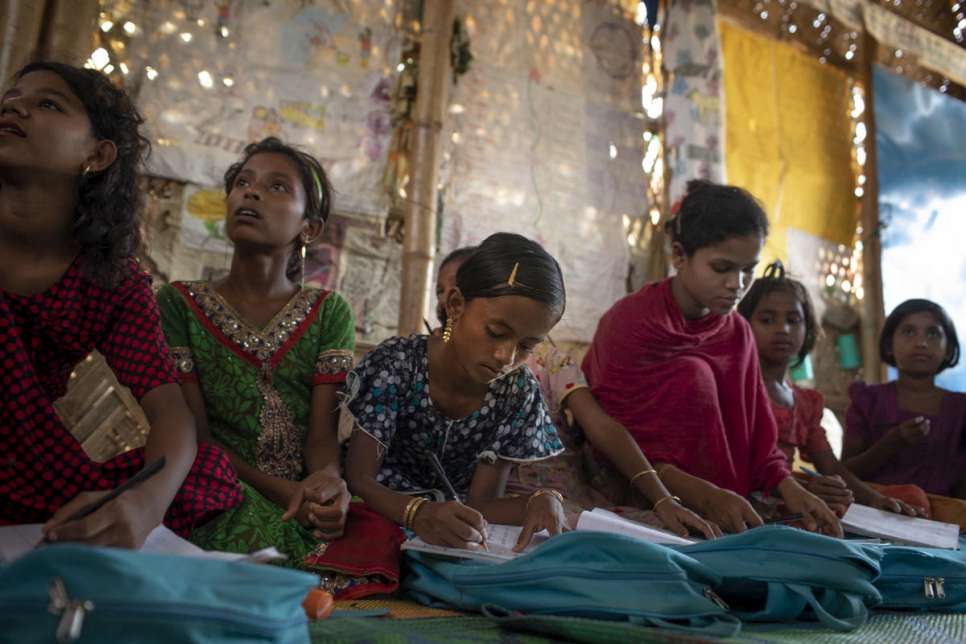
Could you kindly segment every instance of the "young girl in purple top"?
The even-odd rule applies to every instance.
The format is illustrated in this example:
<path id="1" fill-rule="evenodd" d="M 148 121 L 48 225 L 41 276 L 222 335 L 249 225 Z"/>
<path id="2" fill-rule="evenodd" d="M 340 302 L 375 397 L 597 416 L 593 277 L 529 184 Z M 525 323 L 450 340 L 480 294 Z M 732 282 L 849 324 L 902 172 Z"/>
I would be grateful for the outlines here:
<path id="1" fill-rule="evenodd" d="M 847 411 L 845 436 L 842 455 L 844 464 L 863 480 L 886 485 L 916 484 L 928 493 L 966 499 L 966 394 L 947 391 L 935 385 L 935 375 L 958 363 L 960 351 L 955 326 L 944 309 L 936 303 L 922 299 L 913 299 L 900 304 L 887 318 L 880 339 L 880 356 L 886 363 L 897 368 L 899 375 L 895 381 L 872 385 L 856 382 L 849 389 L 851 403 Z"/>

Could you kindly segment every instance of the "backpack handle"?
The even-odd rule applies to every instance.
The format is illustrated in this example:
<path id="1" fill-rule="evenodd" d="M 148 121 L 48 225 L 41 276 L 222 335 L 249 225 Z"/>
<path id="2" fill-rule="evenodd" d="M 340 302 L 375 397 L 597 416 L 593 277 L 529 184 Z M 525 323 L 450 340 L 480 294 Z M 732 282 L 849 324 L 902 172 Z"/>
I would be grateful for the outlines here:
<path id="1" fill-rule="evenodd" d="M 826 588 L 823 598 L 826 601 L 819 601 L 814 592 L 815 588 L 802 584 L 786 583 L 782 585 L 793 593 L 798 595 L 806 601 L 813 610 L 821 623 L 829 628 L 844 632 L 853 630 L 865 624 L 868 617 L 868 608 L 857 594 Z M 834 604 L 833 614 L 824 604 Z"/>

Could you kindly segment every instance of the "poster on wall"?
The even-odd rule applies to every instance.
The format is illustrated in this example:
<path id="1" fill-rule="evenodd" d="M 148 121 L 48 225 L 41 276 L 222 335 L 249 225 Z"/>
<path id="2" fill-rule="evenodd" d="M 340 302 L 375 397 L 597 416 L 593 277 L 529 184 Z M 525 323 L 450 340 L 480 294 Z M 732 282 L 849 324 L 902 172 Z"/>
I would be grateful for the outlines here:
<path id="1" fill-rule="evenodd" d="M 926 298 L 941 304 L 951 316 L 961 337 L 966 333 L 966 295 L 962 286 L 966 280 L 966 255 L 963 251 L 963 240 L 966 236 L 966 185 L 963 180 L 966 174 L 966 107 L 962 102 L 917 84 L 882 68 L 873 66 L 873 74 L 881 221 L 883 294 L 886 313 L 909 298 Z M 944 372 L 937 379 L 937 385 L 956 391 L 966 391 L 966 361 Z"/>
<path id="2" fill-rule="evenodd" d="M 450 92 L 445 141 L 444 198 L 440 250 L 444 254 L 458 247 L 477 243 L 495 231 L 512 231 L 537 239 L 561 264 L 567 289 L 567 311 L 551 335 L 555 340 L 590 341 L 601 315 L 626 292 L 628 252 L 622 216 L 637 217 L 648 210 L 645 175 L 642 169 L 644 123 L 641 112 L 642 31 L 639 26 L 605 6 L 573 0 L 549 3 L 529 3 L 510 20 L 506 19 L 507 6 L 495 0 L 467 4 L 466 23 L 475 56 L 469 71 Z"/>
<path id="3" fill-rule="evenodd" d="M 389 97 L 393 87 L 399 44 L 384 2 L 376 0 L 303 2 L 299 0 L 276 0 L 272 2 L 203 2 L 164 0 L 144 4 L 143 36 L 132 40 L 132 73 L 141 80 L 139 97 L 155 146 L 150 168 L 154 174 L 206 185 L 219 185 L 226 168 L 234 162 L 247 144 L 272 135 L 307 148 L 322 161 L 336 189 L 339 209 L 371 215 L 384 214 L 386 203 L 380 186 L 390 136 Z"/>

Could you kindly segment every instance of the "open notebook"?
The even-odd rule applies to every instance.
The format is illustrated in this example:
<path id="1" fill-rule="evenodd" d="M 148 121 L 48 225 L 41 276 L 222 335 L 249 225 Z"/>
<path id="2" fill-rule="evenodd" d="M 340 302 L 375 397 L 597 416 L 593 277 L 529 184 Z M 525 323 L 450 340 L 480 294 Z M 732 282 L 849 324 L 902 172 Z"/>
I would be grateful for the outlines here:
<path id="1" fill-rule="evenodd" d="M 209 558 L 233 561 L 264 562 L 285 558 L 286 557 L 273 547 L 248 554 L 242 554 L 204 550 L 180 537 L 164 526 L 160 525 L 149 534 L 140 552 Z M 42 524 L 26 524 L 0 527 L 0 563 L 9 563 L 33 549 L 42 538 Z"/>
<path id="2" fill-rule="evenodd" d="M 959 526 L 885 511 L 853 503 L 841 520 L 843 530 L 850 533 L 879 538 L 895 543 L 954 550 L 959 550 Z"/>
<path id="3" fill-rule="evenodd" d="M 503 562 L 533 551 L 550 538 L 545 530 L 537 534 L 520 554 L 512 551 L 522 531 L 522 527 L 491 524 L 487 529 L 487 540 L 488 552 L 479 547 L 475 549 L 460 549 L 428 544 L 417 536 L 401 545 L 403 550 L 411 550 L 462 558 L 467 558 L 495 562 Z M 598 508 L 591 511 L 582 512 L 578 519 L 576 530 L 606 532 L 635 537 L 649 542 L 678 545 L 695 543 L 695 540 L 683 538 L 670 532 L 625 519 L 612 512 Z"/>

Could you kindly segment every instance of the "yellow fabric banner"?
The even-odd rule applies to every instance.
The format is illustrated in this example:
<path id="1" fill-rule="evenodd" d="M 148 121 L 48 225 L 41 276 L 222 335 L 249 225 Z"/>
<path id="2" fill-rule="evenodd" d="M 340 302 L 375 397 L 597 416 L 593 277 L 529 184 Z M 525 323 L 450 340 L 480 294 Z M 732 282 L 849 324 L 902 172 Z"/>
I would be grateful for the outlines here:
<path id="1" fill-rule="evenodd" d="M 858 201 L 854 194 L 855 185 L 852 164 L 849 83 L 844 73 L 803 55 L 791 47 L 741 29 L 723 20 L 719 20 L 724 66 L 724 92 L 726 108 L 726 163 L 728 182 L 746 188 L 762 201 L 773 226 L 763 257 L 769 261 L 777 257 L 787 261 L 786 229 L 791 227 L 837 243 L 851 246 L 855 232 Z"/>

